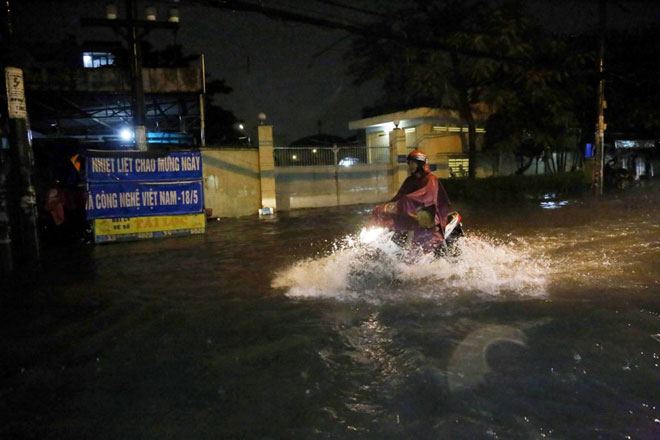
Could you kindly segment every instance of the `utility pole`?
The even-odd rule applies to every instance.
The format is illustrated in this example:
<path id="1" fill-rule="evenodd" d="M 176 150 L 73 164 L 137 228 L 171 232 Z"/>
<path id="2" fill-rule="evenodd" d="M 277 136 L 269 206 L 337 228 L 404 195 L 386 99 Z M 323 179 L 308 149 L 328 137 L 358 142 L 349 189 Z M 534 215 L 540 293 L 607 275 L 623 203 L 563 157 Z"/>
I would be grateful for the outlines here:
<path id="1" fill-rule="evenodd" d="M 135 20 L 137 17 L 137 2 L 134 0 L 126 0 L 126 12 L 128 23 L 128 38 L 131 68 L 131 72 L 133 95 L 133 118 L 135 133 L 135 138 L 136 146 L 139 151 L 147 151 L 147 134 L 145 121 L 146 116 L 144 90 L 142 70 L 141 38 L 142 34 L 141 30 L 136 25 Z"/>
<path id="2" fill-rule="evenodd" d="M 2 166 L 0 182 L 5 181 L 6 190 L 0 191 L 0 195 L 4 194 L 6 198 L 0 201 L 0 210 L 5 206 L 7 211 L 6 216 L 7 222 L 2 218 L 4 213 L 0 211 L 1 234 L 2 270 L 6 271 L 21 265 L 30 265 L 38 262 L 40 251 L 37 227 L 36 194 L 32 183 L 33 161 L 32 147 L 28 136 L 27 113 L 23 72 L 19 60 L 19 50 L 16 46 L 14 39 L 12 4 L 11 0 L 4 0 L 3 36 L 5 43 L 5 64 L 4 68 L 7 105 L 7 119 L 6 126 L 8 131 L 9 151 L 8 167 Z M 5 255 L 9 251 L 11 256 Z"/>
<path id="3" fill-rule="evenodd" d="M 206 126 L 205 117 L 206 95 L 206 75 L 205 60 L 205 56 L 203 53 L 200 58 L 201 64 L 201 72 L 202 92 L 199 97 L 200 119 L 200 143 L 201 147 L 206 147 Z"/>
<path id="4" fill-rule="evenodd" d="M 606 25 L 606 0 L 599 0 L 599 47 L 598 70 L 598 77 L 599 81 L 598 85 L 597 102 L 597 119 L 594 148 L 595 147 L 592 187 L 594 195 L 602 195 L 603 191 L 603 182 L 604 178 L 603 174 L 604 162 L 604 133 L 606 126 L 604 119 L 604 111 L 606 104 L 604 90 L 605 85 L 604 70 L 605 39 Z"/>
<path id="5" fill-rule="evenodd" d="M 130 60 L 130 68 L 132 88 L 132 106 L 133 120 L 136 148 L 141 151 L 147 151 L 146 109 L 142 71 L 142 61 L 141 46 L 142 38 L 151 30 L 156 28 L 178 30 L 178 9 L 174 8 L 170 9 L 170 16 L 167 22 L 160 22 L 155 20 L 155 8 L 146 21 L 138 18 L 138 4 L 136 0 L 125 0 L 126 19 L 117 19 L 116 8 L 113 4 L 108 5 L 107 19 L 86 18 L 81 20 L 82 26 L 107 27 L 112 28 L 127 41 Z M 120 32 L 125 29 L 125 33 Z"/>

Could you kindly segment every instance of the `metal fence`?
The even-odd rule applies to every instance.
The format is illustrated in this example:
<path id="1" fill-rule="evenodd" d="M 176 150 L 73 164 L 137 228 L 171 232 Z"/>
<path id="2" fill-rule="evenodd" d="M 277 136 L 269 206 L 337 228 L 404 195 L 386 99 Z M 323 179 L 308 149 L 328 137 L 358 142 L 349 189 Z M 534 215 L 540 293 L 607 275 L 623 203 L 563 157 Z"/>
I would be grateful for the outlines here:
<path id="1" fill-rule="evenodd" d="M 335 165 L 348 167 L 356 165 L 367 164 L 386 164 L 390 162 L 390 154 L 389 147 L 344 146 L 326 147 L 320 147 L 310 146 L 308 147 L 291 147 L 275 148 L 274 152 L 275 166 L 298 166 Z"/>

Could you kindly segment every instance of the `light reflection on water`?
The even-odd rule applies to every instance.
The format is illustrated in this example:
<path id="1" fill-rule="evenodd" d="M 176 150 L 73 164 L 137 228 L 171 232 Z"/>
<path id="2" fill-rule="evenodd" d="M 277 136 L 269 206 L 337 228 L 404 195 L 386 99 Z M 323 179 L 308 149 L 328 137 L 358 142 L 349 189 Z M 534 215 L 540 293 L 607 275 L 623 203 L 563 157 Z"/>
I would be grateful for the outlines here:
<path id="1" fill-rule="evenodd" d="M 555 211 L 535 206 L 459 206 L 468 235 L 460 255 L 451 261 L 422 259 L 415 264 L 397 258 L 387 239 L 376 240 L 377 256 L 358 244 L 366 207 L 298 211 L 267 219 L 248 218 L 211 223 L 206 236 L 85 248 L 51 262 L 53 291 L 69 303 L 51 319 L 38 321 L 47 334 L 26 333 L 20 345 L 4 346 L 13 361 L 5 368 L 7 383 L 2 390 L 8 422 L 1 428 L 2 437 L 69 438 L 437 438 L 468 439 L 491 438 L 659 438 L 657 391 L 660 317 L 660 197 L 653 191 L 608 196 L 597 201 L 575 200 Z"/>
<path id="2" fill-rule="evenodd" d="M 562 201 L 553 206 L 567 208 L 563 213 L 544 214 L 526 209 L 501 215 L 498 224 L 486 222 L 463 241 L 461 255 L 451 261 L 439 260 L 403 261 L 385 236 L 363 240 L 364 233 L 341 238 L 324 254 L 302 259 L 277 272 L 272 284 L 293 299 L 335 301 L 330 308 L 351 308 L 352 318 L 371 311 L 360 324 L 346 325 L 342 319 L 334 327 L 348 346 L 342 346 L 334 356 L 325 351 L 322 360 L 333 359 L 347 353 L 359 365 L 370 364 L 360 383 L 369 382 L 369 394 L 349 381 L 344 390 L 352 417 L 362 420 L 361 424 L 346 416 L 340 421 L 352 428 L 360 425 L 364 433 L 432 433 L 443 438 L 608 438 L 615 436 L 655 439 L 660 432 L 654 398 L 644 384 L 654 383 L 658 370 L 654 333 L 659 321 L 635 305 L 636 301 L 657 303 L 660 250 L 660 210 L 657 203 L 642 207 L 633 201 L 624 201 L 625 212 L 616 198 L 598 204 Z M 362 370 L 355 365 L 328 361 L 326 366 L 339 377 Z M 369 250 L 380 249 L 376 257 Z"/>

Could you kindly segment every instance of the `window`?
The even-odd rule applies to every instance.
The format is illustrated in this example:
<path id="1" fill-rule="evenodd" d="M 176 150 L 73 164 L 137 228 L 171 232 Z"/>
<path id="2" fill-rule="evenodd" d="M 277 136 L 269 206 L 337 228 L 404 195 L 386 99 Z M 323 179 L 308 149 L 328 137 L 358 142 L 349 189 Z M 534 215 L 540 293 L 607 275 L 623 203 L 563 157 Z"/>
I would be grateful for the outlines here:
<path id="1" fill-rule="evenodd" d="M 469 162 L 469 158 L 448 158 L 448 165 L 451 177 L 468 177 Z"/>
<path id="2" fill-rule="evenodd" d="M 97 68 L 103 66 L 110 65 L 114 65 L 115 58 L 113 54 L 108 52 L 83 52 L 83 66 L 86 68 Z"/>

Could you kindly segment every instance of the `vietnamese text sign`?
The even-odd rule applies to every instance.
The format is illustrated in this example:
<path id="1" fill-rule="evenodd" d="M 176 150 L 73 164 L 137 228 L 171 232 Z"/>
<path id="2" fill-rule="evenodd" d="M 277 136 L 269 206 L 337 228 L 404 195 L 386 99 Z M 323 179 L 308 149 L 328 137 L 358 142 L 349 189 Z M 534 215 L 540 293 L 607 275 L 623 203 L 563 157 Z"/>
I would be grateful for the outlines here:
<path id="1" fill-rule="evenodd" d="M 201 181 L 191 181 L 189 182 L 151 182 L 147 183 L 131 182 L 121 182 L 90 185 L 87 196 L 86 209 L 88 219 L 147 216 L 169 214 L 191 214 L 203 212 L 203 189 Z"/>
<path id="2" fill-rule="evenodd" d="M 106 155 L 108 154 L 88 154 L 86 162 L 86 177 L 88 182 L 147 181 L 167 181 L 202 180 L 202 166 L 201 153 L 197 151 L 188 151 L 186 152 L 172 152 L 164 156 L 159 157 L 142 154 L 129 153 Z"/>
<path id="3" fill-rule="evenodd" d="M 94 229 L 95 235 L 106 236 L 132 234 L 140 234 L 164 231 L 189 230 L 203 230 L 205 227 L 205 214 L 194 214 L 192 215 L 158 216 L 144 217 L 116 218 L 98 219 L 94 220 Z"/>

